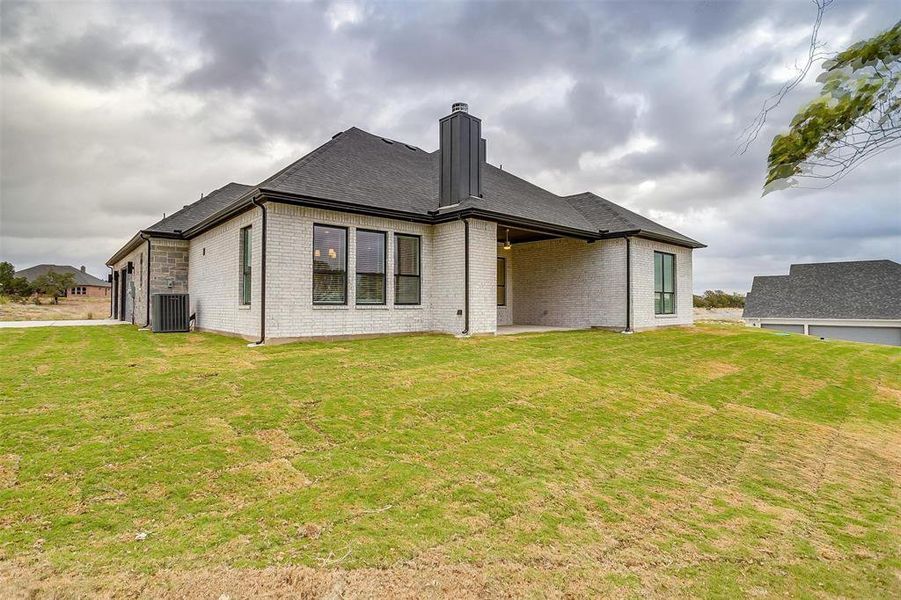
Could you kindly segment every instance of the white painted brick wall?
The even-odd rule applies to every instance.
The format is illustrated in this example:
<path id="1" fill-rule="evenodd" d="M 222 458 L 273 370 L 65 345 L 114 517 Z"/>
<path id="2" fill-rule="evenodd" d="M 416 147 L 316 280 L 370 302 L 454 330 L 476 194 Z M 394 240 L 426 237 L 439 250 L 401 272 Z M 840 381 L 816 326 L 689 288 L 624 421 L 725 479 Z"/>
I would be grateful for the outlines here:
<path id="1" fill-rule="evenodd" d="M 463 331 L 464 285 L 464 227 L 460 220 L 433 226 L 389 219 L 279 204 L 268 204 L 267 275 L 267 338 L 280 338 L 427 331 L 439 331 L 457 334 Z M 473 219 L 470 223 L 470 333 L 492 333 L 499 324 L 533 324 L 573 327 L 623 327 L 625 323 L 625 239 L 607 240 L 591 244 L 567 238 L 518 245 L 508 252 L 497 244 L 496 224 Z M 189 256 L 189 290 L 200 328 L 239 334 L 251 338 L 259 335 L 260 267 L 260 209 L 253 209 L 191 240 Z M 633 238 L 633 327 L 640 328 L 691 322 L 691 250 Z M 314 223 L 348 227 L 348 304 L 342 307 L 312 305 L 312 232 Z M 387 232 L 387 304 L 383 306 L 355 306 L 355 234 L 357 227 Z M 413 307 L 394 305 L 394 232 L 422 236 L 422 305 Z M 677 317 L 655 317 L 653 313 L 653 250 L 657 248 L 677 254 Z M 253 224 L 253 287 L 251 308 L 240 306 L 239 233 L 242 226 Z M 496 256 L 507 256 L 507 308 L 496 306 Z"/>
<path id="2" fill-rule="evenodd" d="M 689 325 L 693 323 L 692 294 L 692 249 L 640 238 L 632 238 L 631 245 L 633 291 L 632 296 L 633 328 L 637 330 L 670 325 Z M 676 313 L 672 315 L 654 315 L 654 251 L 668 252 L 675 255 L 676 285 Z"/>
<path id="3" fill-rule="evenodd" d="M 497 330 L 497 311 L 496 294 L 497 272 L 497 228 L 494 222 L 470 219 L 470 334 L 493 333 Z M 436 265 L 440 265 L 440 261 L 436 261 Z"/>
<path id="4" fill-rule="evenodd" d="M 460 334 L 464 328 L 464 318 L 462 314 L 465 304 L 464 269 L 465 260 L 464 253 L 464 226 L 462 221 L 454 221 L 433 226 L 432 239 L 432 248 L 435 258 L 429 262 L 430 280 L 430 303 L 431 313 L 430 326 L 432 330 Z"/>
<path id="5" fill-rule="evenodd" d="M 431 296 L 433 284 L 432 258 L 433 238 L 432 226 L 389 219 L 324 210 L 270 203 L 268 207 L 267 270 L 267 337 L 283 337 L 327 336 L 426 331 L 433 329 L 431 314 Z M 348 287 L 347 306 L 315 306 L 312 302 L 312 256 L 314 224 L 348 227 L 347 283 Z M 387 304 L 383 306 L 355 306 L 356 228 L 387 232 L 386 264 Z M 394 237 L 395 233 L 421 235 L 421 306 L 394 306 Z"/>
<path id="6" fill-rule="evenodd" d="M 231 333 L 254 339 L 259 335 L 261 223 L 261 209 L 254 208 L 190 240 L 188 288 L 192 310 L 197 316 L 197 327 L 201 329 Z M 251 261 L 251 303 L 249 307 L 240 305 L 240 229 L 248 225 L 252 226 Z"/>
<path id="7" fill-rule="evenodd" d="M 597 300 L 603 288 L 601 264 L 604 257 L 602 250 L 603 242 L 588 243 L 584 241 L 569 239 L 557 239 L 514 245 L 513 250 L 513 278 L 515 289 L 513 300 L 513 323 L 565 327 L 588 327 L 594 325 L 593 318 L 597 311 Z"/>

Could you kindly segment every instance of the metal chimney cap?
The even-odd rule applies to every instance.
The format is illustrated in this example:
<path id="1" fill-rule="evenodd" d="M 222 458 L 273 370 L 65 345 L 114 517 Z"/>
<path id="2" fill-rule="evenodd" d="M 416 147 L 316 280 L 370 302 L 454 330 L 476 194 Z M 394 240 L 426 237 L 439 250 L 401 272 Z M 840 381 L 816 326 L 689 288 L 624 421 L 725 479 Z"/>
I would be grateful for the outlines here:
<path id="1" fill-rule="evenodd" d="M 452 113 L 457 112 L 461 112 L 468 113 L 468 104 L 464 102 L 456 102 L 452 104 Z"/>

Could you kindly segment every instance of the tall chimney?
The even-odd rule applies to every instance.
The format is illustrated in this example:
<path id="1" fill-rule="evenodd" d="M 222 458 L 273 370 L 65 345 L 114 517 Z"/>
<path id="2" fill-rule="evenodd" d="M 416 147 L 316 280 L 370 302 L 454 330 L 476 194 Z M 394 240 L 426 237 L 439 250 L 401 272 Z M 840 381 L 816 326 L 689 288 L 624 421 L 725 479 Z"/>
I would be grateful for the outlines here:
<path id="1" fill-rule="evenodd" d="M 452 104 L 452 113 L 439 121 L 440 139 L 440 166 L 439 207 L 454 205 L 472 196 L 482 197 L 481 164 L 484 160 L 484 145 L 481 140 L 481 120 L 468 113 L 468 104 L 460 102 Z"/>

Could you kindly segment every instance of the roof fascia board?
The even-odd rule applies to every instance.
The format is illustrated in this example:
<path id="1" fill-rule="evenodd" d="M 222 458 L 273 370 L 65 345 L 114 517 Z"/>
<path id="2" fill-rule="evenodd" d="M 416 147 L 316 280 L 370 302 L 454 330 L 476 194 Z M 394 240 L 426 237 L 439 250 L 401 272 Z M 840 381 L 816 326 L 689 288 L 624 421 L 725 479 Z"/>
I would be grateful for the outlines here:
<path id="1" fill-rule="evenodd" d="M 145 240 L 141 237 L 144 232 L 143 230 L 137 232 L 133 237 L 107 260 L 106 266 L 111 267 L 128 254 Z"/>
<path id="2" fill-rule="evenodd" d="M 676 238 L 639 229 L 625 231 L 613 232 L 602 235 L 603 239 L 609 239 L 627 237 L 636 237 L 663 242 L 670 244 L 693 249 L 706 248 L 707 246 L 698 242 L 690 242 Z"/>
<path id="3" fill-rule="evenodd" d="M 170 235 L 170 237 L 189 239 L 253 207 L 250 199 L 373 216 L 429 224 L 443 223 L 464 218 L 479 218 L 495 222 L 499 224 L 525 228 L 538 232 L 587 240 L 596 240 L 635 236 L 668 243 L 689 248 L 703 248 L 707 246 L 699 243 L 691 243 L 664 235 L 656 234 L 638 229 L 619 232 L 595 232 L 562 226 L 558 226 L 535 220 L 515 217 L 483 209 L 470 207 L 465 209 L 437 214 L 424 214 L 361 205 L 329 199 L 302 195 L 298 195 L 260 188 L 251 190 L 228 207 L 214 214 L 178 235 Z M 160 237 L 165 236 L 157 234 L 151 234 Z"/>

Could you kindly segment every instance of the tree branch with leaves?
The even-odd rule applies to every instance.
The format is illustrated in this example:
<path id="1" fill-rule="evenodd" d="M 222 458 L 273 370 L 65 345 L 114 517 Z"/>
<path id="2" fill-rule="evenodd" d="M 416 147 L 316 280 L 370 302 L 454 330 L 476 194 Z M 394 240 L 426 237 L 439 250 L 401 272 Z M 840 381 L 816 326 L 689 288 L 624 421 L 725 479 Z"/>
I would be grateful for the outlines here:
<path id="1" fill-rule="evenodd" d="M 764 193 L 799 185 L 799 180 L 818 181 L 823 184 L 815 187 L 828 187 L 852 172 L 863 162 L 901 144 L 901 21 L 890 29 L 871 38 L 857 43 L 823 63 L 824 72 L 816 80 L 822 84 L 820 94 L 797 113 L 788 132 L 776 136 L 771 144 Z"/>

